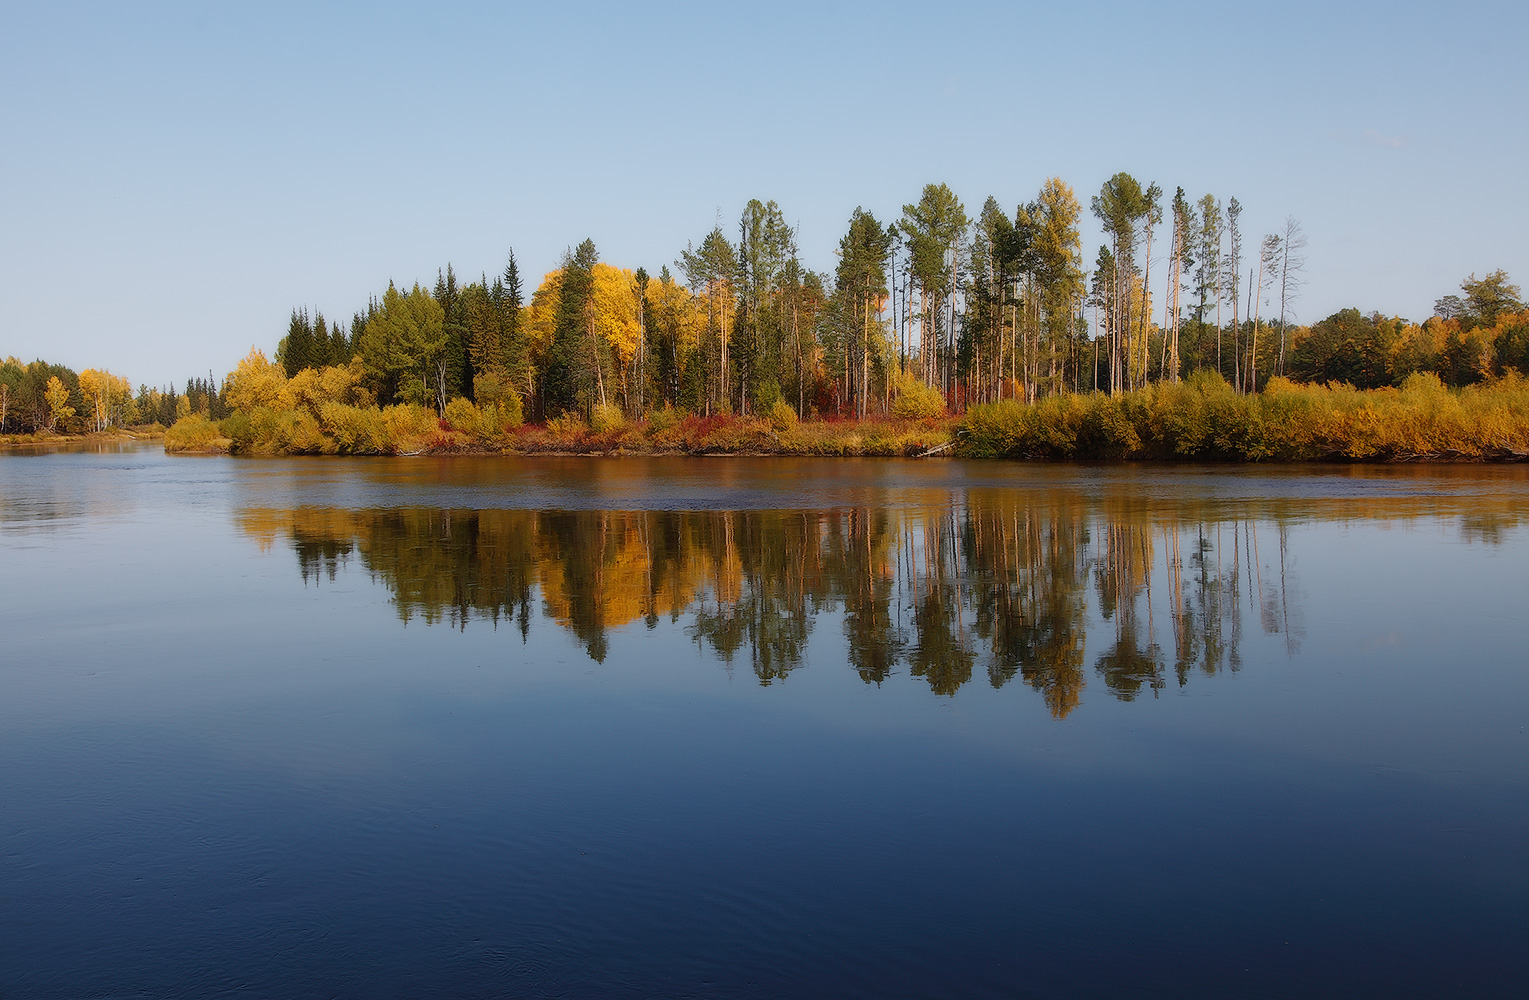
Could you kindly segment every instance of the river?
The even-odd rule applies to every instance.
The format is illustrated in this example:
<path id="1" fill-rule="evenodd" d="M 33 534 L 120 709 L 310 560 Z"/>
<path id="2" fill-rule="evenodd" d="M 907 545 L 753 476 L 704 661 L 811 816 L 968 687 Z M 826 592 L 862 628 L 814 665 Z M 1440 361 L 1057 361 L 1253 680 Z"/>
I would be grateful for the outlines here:
<path id="1" fill-rule="evenodd" d="M 719 458 L 227 459 L 123 446 L 0 455 L 0 996 L 1224 997 L 1516 996 L 1529 969 L 1529 657 L 1529 470 L 1512 467 L 1204 467 Z"/>

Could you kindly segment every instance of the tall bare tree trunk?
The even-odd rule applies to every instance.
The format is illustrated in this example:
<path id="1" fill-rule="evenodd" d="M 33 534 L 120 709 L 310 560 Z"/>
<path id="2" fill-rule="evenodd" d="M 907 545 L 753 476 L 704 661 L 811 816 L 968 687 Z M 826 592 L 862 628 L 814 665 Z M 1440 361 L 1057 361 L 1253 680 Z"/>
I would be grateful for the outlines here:
<path id="1" fill-rule="evenodd" d="M 1261 253 L 1257 283 L 1254 287 L 1259 290 L 1255 296 L 1254 309 L 1254 317 L 1255 323 L 1251 343 L 1249 363 L 1250 387 L 1250 392 L 1256 392 L 1257 373 L 1256 368 L 1256 351 L 1259 328 L 1259 320 L 1264 262 L 1263 256 Z"/>
<path id="2" fill-rule="evenodd" d="M 721 342 L 720 388 L 721 392 L 721 408 L 730 410 L 728 359 L 727 310 L 722 308 L 719 312 L 719 322 Z"/>
<path id="3" fill-rule="evenodd" d="M 1145 388 L 1150 361 L 1149 352 L 1150 330 L 1150 272 L 1153 231 L 1153 219 L 1149 210 L 1146 220 L 1146 243 L 1143 288 L 1141 346 L 1141 383 L 1135 388 Z"/>

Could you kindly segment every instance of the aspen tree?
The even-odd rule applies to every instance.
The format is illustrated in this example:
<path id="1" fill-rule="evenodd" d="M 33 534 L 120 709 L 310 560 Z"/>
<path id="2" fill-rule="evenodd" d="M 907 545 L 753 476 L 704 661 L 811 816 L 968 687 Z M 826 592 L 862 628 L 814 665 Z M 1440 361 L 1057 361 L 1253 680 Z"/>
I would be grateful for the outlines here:
<path id="1" fill-rule="evenodd" d="M 49 416 L 48 431 L 55 430 L 59 425 L 68 421 L 75 413 L 74 408 L 68 405 L 69 391 L 57 376 L 51 376 L 47 381 L 44 396 L 48 409 Z"/>

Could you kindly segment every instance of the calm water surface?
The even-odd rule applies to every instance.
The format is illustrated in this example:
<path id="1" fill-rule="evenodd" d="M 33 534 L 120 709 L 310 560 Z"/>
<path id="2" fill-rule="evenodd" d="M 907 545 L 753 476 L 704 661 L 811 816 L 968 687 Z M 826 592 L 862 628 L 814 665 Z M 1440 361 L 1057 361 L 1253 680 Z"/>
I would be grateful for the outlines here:
<path id="1" fill-rule="evenodd" d="M 125 450 L 0 456 L 0 997 L 725 997 L 1518 996 L 1529 973 L 1529 625 L 1529 474 L 1517 468 L 1151 468 L 881 461 L 452 459 L 240 461 Z"/>

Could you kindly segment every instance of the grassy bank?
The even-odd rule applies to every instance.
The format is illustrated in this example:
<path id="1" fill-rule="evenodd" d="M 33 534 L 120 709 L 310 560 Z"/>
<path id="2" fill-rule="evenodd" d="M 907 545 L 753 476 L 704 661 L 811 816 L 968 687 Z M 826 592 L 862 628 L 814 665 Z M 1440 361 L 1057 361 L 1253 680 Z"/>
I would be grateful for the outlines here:
<path id="1" fill-rule="evenodd" d="M 1213 373 L 1202 373 L 1179 385 L 1162 384 L 1124 395 L 1063 395 L 1028 404 L 1011 401 L 974 407 L 962 418 L 798 422 L 788 407 L 777 407 L 770 417 L 697 416 L 664 409 L 643 420 L 627 420 L 613 407 L 597 407 L 590 420 L 567 416 L 541 424 L 522 425 L 516 411 L 453 399 L 442 416 L 423 406 L 401 405 L 382 408 L 329 401 L 288 409 L 253 406 L 216 423 L 198 414 L 181 419 L 165 435 L 166 451 L 191 453 L 404 455 L 411 454 L 743 454 L 817 456 L 909 456 L 943 453 L 975 458 L 1242 461 L 1501 461 L 1529 459 L 1529 382 L 1516 375 L 1456 390 L 1446 388 L 1433 374 L 1412 375 L 1400 389 L 1356 390 L 1346 385 L 1300 385 L 1276 378 L 1257 395 L 1239 394 Z"/>
<path id="2" fill-rule="evenodd" d="M 491 407 L 479 408 L 464 400 L 453 400 L 442 418 L 420 406 L 362 407 L 326 403 L 318 413 L 258 407 L 216 422 L 196 414 L 179 420 L 164 436 L 167 452 L 267 455 L 314 454 L 389 455 L 428 454 L 760 454 L 815 456 L 910 456 L 949 446 L 954 420 L 795 421 L 778 412 L 772 419 L 729 415 L 695 416 L 662 409 L 643 421 L 625 420 L 612 408 L 596 411 L 591 421 L 568 416 L 540 424 L 517 424 Z"/>
<path id="3" fill-rule="evenodd" d="M 48 446 L 87 443 L 107 443 L 160 440 L 166 435 L 165 428 L 157 424 L 135 426 L 130 428 L 79 434 L 63 434 L 44 431 L 32 433 L 0 435 L 0 447 L 24 448 L 34 446 Z"/>
<path id="4" fill-rule="evenodd" d="M 1432 373 L 1410 376 L 1400 389 L 1357 390 L 1347 385 L 1300 385 L 1276 378 L 1258 395 L 1238 394 L 1214 373 L 1199 373 L 1180 385 L 1162 384 L 1114 397 L 1097 394 L 1053 397 L 1028 405 L 1010 401 L 975 407 L 966 416 L 958 433 L 957 453 L 965 457 L 1009 458 L 1252 461 L 1314 461 L 1523 460 L 1529 457 L 1529 383 L 1517 375 L 1456 390 L 1446 388 Z"/>

